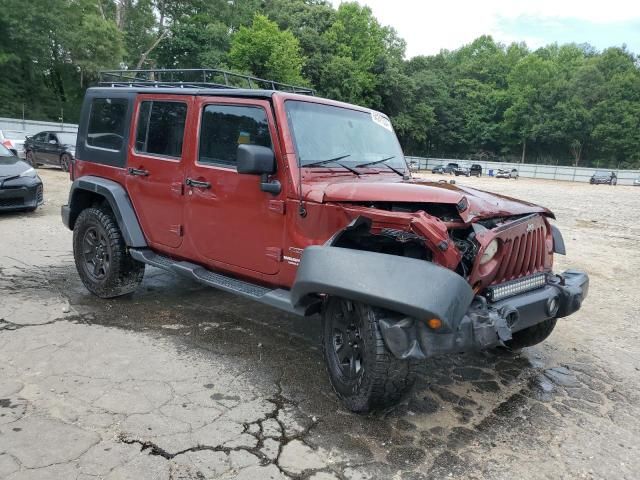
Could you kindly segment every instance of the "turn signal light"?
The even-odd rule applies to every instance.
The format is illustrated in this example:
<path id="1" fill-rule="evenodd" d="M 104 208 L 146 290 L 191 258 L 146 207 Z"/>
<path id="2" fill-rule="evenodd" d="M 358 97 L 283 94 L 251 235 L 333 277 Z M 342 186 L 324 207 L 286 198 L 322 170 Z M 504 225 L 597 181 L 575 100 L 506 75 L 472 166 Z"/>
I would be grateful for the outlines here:
<path id="1" fill-rule="evenodd" d="M 428 320 L 427 321 L 427 326 L 432 329 L 436 330 L 442 327 L 442 322 L 440 319 L 436 318 L 432 318 Z"/>

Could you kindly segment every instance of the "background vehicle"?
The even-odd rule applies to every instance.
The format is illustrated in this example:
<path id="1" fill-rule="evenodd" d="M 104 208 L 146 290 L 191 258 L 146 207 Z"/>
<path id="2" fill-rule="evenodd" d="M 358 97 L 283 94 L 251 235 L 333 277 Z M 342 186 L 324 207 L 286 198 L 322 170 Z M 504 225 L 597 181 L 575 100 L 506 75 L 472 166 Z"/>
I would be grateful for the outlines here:
<path id="1" fill-rule="evenodd" d="M 470 165 L 466 165 L 462 164 L 464 165 L 460 165 L 456 168 L 453 171 L 456 177 L 457 176 L 463 175 L 469 177 L 470 175 Z"/>
<path id="2" fill-rule="evenodd" d="M 410 390 L 428 357 L 505 345 L 518 349 L 539 343 L 552 333 L 557 320 L 578 310 L 588 291 L 588 275 L 574 270 L 552 275 L 554 253 L 565 254 L 561 232 L 550 223 L 553 213 L 543 207 L 463 187 L 408 177 L 405 159 L 388 117 L 373 110 L 312 96 L 308 89 L 268 82 L 277 90 L 248 90 L 199 85 L 192 89 L 176 81 L 180 71 L 145 71 L 145 78 L 155 78 L 158 85 L 139 85 L 136 71 L 108 72 L 107 87 L 88 88 L 82 108 L 69 202 L 61 211 L 64 224 L 73 230 L 73 249 L 77 271 L 88 291 L 107 299 L 136 291 L 147 263 L 297 315 L 322 314 L 323 352 L 332 387 L 351 411 L 362 412 L 391 406 Z M 106 148 L 98 140 L 107 133 L 123 140 Z M 205 70 L 199 78 L 221 77 L 219 70 Z M 260 80 L 223 71 L 225 80 L 232 75 L 252 81 Z M 177 83 L 162 81 L 162 75 L 171 75 Z"/>
<path id="3" fill-rule="evenodd" d="M 470 175 L 479 177 L 482 176 L 482 166 L 479 164 L 472 164 L 470 168 Z"/>
<path id="4" fill-rule="evenodd" d="M 0 211 L 31 210 L 35 210 L 39 205 L 43 203 L 43 186 L 42 182 L 34 168 L 25 161 L 20 159 L 11 151 L 0 144 Z"/>
<path id="5" fill-rule="evenodd" d="M 506 169 L 499 169 L 494 177 L 498 178 L 517 179 L 519 178 L 519 173 L 517 169 L 515 168 L 510 169 L 512 170 Z"/>
<path id="6" fill-rule="evenodd" d="M 24 145 L 26 159 L 32 166 L 41 165 L 50 165 L 59 166 L 64 171 L 69 171 L 71 165 L 75 156 L 77 134 L 72 132 L 44 131 L 27 138 Z"/>
<path id="7" fill-rule="evenodd" d="M 633 185 L 636 186 L 640 186 L 640 177 L 639 177 L 635 179 L 634 178 Z"/>
<path id="8" fill-rule="evenodd" d="M 439 165 L 433 169 L 432 168 L 432 173 L 443 174 L 453 174 L 455 170 L 459 166 L 457 163 L 449 162 L 451 163 Z"/>
<path id="9" fill-rule="evenodd" d="M 617 184 L 617 175 L 612 171 L 596 171 L 592 176 L 590 180 L 590 184 L 608 184 L 614 186 Z"/>
<path id="10" fill-rule="evenodd" d="M 13 130 L 0 130 L 0 144 L 1 144 L 13 152 L 13 154 L 21 158 L 25 158 L 24 144 L 27 133 L 23 131 Z"/>

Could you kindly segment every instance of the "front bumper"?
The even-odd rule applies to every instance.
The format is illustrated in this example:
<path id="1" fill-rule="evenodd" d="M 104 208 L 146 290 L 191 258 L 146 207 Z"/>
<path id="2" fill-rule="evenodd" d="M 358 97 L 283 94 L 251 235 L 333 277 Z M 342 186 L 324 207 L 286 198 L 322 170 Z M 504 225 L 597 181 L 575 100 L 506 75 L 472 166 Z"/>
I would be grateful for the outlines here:
<path id="1" fill-rule="evenodd" d="M 559 275 L 548 274 L 545 286 L 495 302 L 489 302 L 484 297 L 476 296 L 465 314 L 458 324 L 441 333 L 430 329 L 425 322 L 414 319 L 406 319 L 396 322 L 380 322 L 381 331 L 386 344 L 393 354 L 399 358 L 411 358 L 420 359 L 447 354 L 479 350 L 501 345 L 512 338 L 512 334 L 549 319 L 566 317 L 579 310 L 588 293 L 589 279 L 586 273 L 573 270 L 569 270 Z"/>
<path id="2" fill-rule="evenodd" d="M 43 203 L 43 184 L 39 177 L 32 178 L 28 177 L 4 182 L 0 187 L 0 211 L 8 211 L 31 210 L 35 208 Z"/>

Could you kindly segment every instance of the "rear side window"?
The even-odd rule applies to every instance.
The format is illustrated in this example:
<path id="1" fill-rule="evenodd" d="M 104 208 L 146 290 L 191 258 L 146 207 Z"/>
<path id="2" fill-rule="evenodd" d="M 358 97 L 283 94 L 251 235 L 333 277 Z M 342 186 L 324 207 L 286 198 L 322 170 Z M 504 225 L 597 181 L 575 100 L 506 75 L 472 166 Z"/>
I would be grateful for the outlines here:
<path id="1" fill-rule="evenodd" d="M 235 167 L 236 163 L 237 147 L 241 144 L 250 144 L 270 147 L 272 146 L 266 113 L 261 107 L 218 105 L 209 105 L 204 108 L 200 133 L 199 162 L 205 164 L 218 164 Z"/>
<path id="2" fill-rule="evenodd" d="M 136 137 L 136 151 L 144 153 L 181 158 L 185 123 L 187 111 L 187 104 L 179 102 L 155 101 L 143 101 L 140 106 Z"/>
<path id="3" fill-rule="evenodd" d="M 89 146 L 109 150 L 118 151 L 122 149 L 125 132 L 126 117 L 128 105 L 128 100 L 120 98 L 95 98 L 92 102 L 88 125 L 87 137 L 86 141 Z"/>

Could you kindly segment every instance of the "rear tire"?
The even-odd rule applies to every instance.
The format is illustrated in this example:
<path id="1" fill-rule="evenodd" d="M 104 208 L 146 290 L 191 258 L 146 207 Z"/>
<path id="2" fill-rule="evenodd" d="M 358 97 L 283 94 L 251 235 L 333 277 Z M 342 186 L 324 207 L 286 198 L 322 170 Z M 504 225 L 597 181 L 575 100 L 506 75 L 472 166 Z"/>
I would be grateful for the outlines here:
<path id="1" fill-rule="evenodd" d="M 325 362 L 331 383 L 337 395 L 351 411 L 359 413 L 385 409 L 398 403 L 412 388 L 423 363 L 415 360 L 399 360 L 387 349 L 378 326 L 379 319 L 389 315 L 384 310 L 338 298 L 329 298 L 323 309 L 323 350 Z"/>
<path id="2" fill-rule="evenodd" d="M 510 348 L 516 350 L 527 347 L 533 346 L 540 343 L 550 336 L 556 325 L 558 319 L 552 318 L 512 334 L 512 340 L 505 342 L 505 345 Z"/>
<path id="3" fill-rule="evenodd" d="M 83 283 L 90 292 L 101 298 L 112 298 L 133 292 L 142 281 L 146 264 L 134 260 L 129 254 L 116 221 L 111 211 L 106 208 L 91 207 L 82 211 L 76 220 L 73 232 L 73 246 L 76 268 Z"/>

